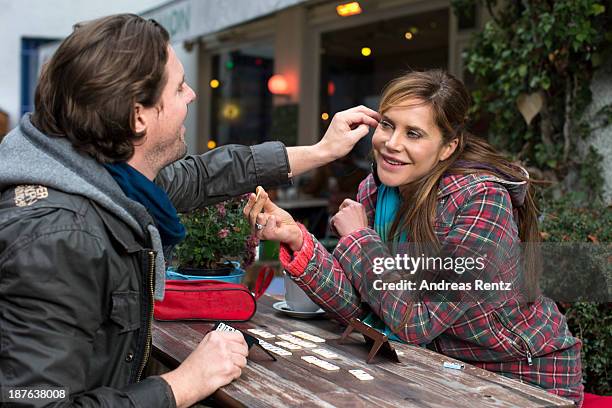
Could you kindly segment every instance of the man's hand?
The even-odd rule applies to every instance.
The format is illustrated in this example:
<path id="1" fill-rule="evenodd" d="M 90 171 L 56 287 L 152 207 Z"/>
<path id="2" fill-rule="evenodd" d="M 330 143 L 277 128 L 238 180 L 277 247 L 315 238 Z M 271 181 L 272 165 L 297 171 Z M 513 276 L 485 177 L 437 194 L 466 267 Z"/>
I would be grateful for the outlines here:
<path id="1" fill-rule="evenodd" d="M 295 176 L 327 164 L 348 154 L 357 142 L 367 134 L 370 127 L 377 127 L 381 117 L 377 112 L 364 106 L 358 106 L 347 110 L 336 113 L 333 118 L 328 129 L 323 137 L 316 145 L 306 146 L 287 147 L 287 152 L 292 175 Z"/>
<path id="2" fill-rule="evenodd" d="M 359 229 L 368 227 L 368 222 L 365 210 L 362 204 L 350 199 L 345 199 L 341 205 L 340 205 L 338 213 L 331 218 L 330 222 L 341 238 Z"/>
<path id="3" fill-rule="evenodd" d="M 325 134 L 321 140 L 316 146 L 331 157 L 331 160 L 335 160 L 345 156 L 350 152 L 357 142 L 369 133 L 369 127 L 377 127 L 380 121 L 380 113 L 361 105 L 335 114 Z"/>
<path id="4" fill-rule="evenodd" d="M 230 332 L 210 331 L 196 348 L 183 362 L 178 368 L 160 376 L 171 386 L 178 407 L 186 407 L 190 406 L 214 393 L 217 389 L 229 383 L 240 376 L 243 369 L 247 363 L 248 347 L 241 332 Z"/>

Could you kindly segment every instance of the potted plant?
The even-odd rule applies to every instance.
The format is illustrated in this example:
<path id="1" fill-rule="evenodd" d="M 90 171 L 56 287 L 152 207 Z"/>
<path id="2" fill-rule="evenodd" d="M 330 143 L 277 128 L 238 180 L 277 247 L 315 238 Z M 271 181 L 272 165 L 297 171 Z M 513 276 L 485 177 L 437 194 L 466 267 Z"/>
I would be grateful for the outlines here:
<path id="1" fill-rule="evenodd" d="M 185 275 L 210 276 L 228 276 L 235 268 L 236 262 L 240 263 L 243 268 L 253 263 L 258 240 L 250 231 L 250 226 L 242 211 L 246 203 L 248 195 L 203 208 L 180 216 L 182 222 L 185 226 L 187 231 L 186 239 L 176 248 L 176 258 L 178 266 L 178 272 Z"/>

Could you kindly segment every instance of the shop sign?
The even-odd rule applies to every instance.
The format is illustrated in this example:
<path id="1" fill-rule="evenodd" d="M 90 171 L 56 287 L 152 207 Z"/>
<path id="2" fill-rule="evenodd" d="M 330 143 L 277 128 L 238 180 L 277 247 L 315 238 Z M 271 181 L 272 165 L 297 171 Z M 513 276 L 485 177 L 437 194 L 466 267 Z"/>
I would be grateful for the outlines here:
<path id="1" fill-rule="evenodd" d="M 178 42 L 190 39 L 191 35 L 192 19 L 193 14 L 191 8 L 192 5 L 190 1 L 185 1 L 181 2 L 173 3 L 161 9 L 155 10 L 149 13 L 145 13 L 145 18 L 153 18 L 169 32 L 172 42 Z"/>

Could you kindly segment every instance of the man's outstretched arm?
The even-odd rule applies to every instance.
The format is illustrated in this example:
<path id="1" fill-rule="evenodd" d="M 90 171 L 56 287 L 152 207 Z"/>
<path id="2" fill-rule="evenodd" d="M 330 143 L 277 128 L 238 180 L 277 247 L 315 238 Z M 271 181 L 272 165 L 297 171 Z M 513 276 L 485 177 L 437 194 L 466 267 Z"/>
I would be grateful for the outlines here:
<path id="1" fill-rule="evenodd" d="M 337 113 L 333 118 L 328 129 L 323 137 L 317 144 L 310 146 L 287 147 L 287 153 L 292 175 L 295 176 L 301 174 L 329 163 L 347 155 L 359 140 L 369 133 L 369 127 L 376 127 L 380 120 L 380 115 L 375 111 L 364 106 L 359 106 Z"/>
<path id="2" fill-rule="evenodd" d="M 172 164 L 161 170 L 154 181 L 167 192 L 178 212 L 186 212 L 222 201 L 254 190 L 256 186 L 260 185 L 267 189 L 287 185 L 292 177 L 324 165 L 348 154 L 355 144 L 368 133 L 370 126 L 374 127 L 378 125 L 379 116 L 377 112 L 363 106 L 359 106 L 336 114 L 323 138 L 316 145 L 285 148 L 280 142 L 268 142 L 252 146 L 234 145 L 225 145 L 201 155 L 189 156 Z"/>

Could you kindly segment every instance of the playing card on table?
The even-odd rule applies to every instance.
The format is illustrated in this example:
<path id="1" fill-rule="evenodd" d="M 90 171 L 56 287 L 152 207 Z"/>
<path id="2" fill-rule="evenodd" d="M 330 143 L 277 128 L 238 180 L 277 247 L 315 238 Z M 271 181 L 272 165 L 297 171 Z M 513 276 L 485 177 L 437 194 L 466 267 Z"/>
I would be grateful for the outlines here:
<path id="1" fill-rule="evenodd" d="M 249 332 L 265 339 L 275 338 L 276 336 L 273 334 L 263 330 L 259 329 L 248 329 Z"/>
<path id="2" fill-rule="evenodd" d="M 302 346 L 286 341 L 279 341 L 281 342 L 276 342 L 276 345 L 283 347 L 290 350 L 298 350 L 302 349 Z"/>
<path id="3" fill-rule="evenodd" d="M 353 369 L 348 371 L 357 378 L 362 381 L 372 380 L 375 378 L 374 377 L 363 370 L 359 369 Z"/>
<path id="4" fill-rule="evenodd" d="M 329 350 L 321 348 L 318 348 L 309 350 L 325 358 L 332 359 L 337 359 L 341 357 L 337 354 Z"/>
<path id="5" fill-rule="evenodd" d="M 275 354 L 283 356 L 288 356 L 292 355 L 292 353 L 282 348 L 269 343 L 259 339 L 259 343 L 264 349 L 269 351 Z"/>
<path id="6" fill-rule="evenodd" d="M 320 359 L 314 356 L 302 356 L 301 358 L 311 364 L 315 365 L 328 371 L 335 371 L 340 369 L 341 368 L 337 366 L 326 361 Z"/>
<path id="7" fill-rule="evenodd" d="M 283 334 L 278 336 L 278 337 L 282 339 L 298 345 L 305 348 L 314 348 L 318 347 L 316 344 L 309 342 L 306 341 L 289 334 Z"/>
<path id="8" fill-rule="evenodd" d="M 318 337 L 302 331 L 295 331 L 290 333 L 295 336 L 296 336 L 308 341 L 316 343 L 324 343 L 325 339 Z"/>

